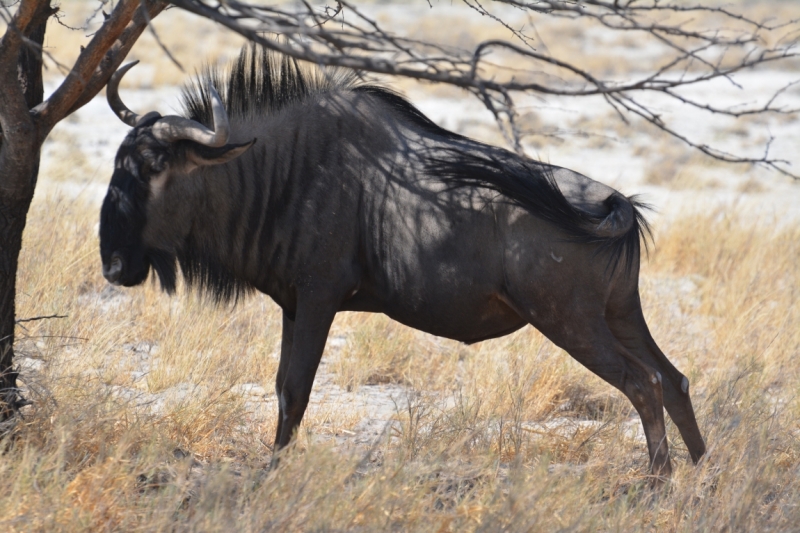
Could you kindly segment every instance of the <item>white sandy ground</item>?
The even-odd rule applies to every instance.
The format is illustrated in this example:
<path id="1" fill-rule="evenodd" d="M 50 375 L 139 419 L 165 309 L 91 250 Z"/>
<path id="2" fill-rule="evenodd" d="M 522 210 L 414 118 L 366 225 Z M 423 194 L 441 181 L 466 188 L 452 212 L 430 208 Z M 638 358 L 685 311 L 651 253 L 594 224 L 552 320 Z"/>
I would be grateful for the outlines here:
<path id="1" fill-rule="evenodd" d="M 702 164 L 703 160 L 678 147 L 650 128 L 635 122 L 629 127 L 622 125 L 608 106 L 597 98 L 524 97 L 517 100 L 520 112 L 533 114 L 542 128 L 529 139 L 528 154 L 544 161 L 573 169 L 610 184 L 627 194 L 641 193 L 656 211 L 649 217 L 657 226 L 691 211 L 719 210 L 767 220 L 776 225 L 798 223 L 800 212 L 800 183 L 764 169 Z M 115 152 L 129 128 L 118 120 L 109 109 L 102 95 L 57 126 L 43 149 L 43 167 L 36 196 L 55 195 L 87 199 L 99 209 L 112 171 Z M 349 410 L 361 418 L 354 430 L 334 430 L 318 438 L 334 438 L 341 447 L 367 448 L 384 434 L 417 393 L 402 385 L 389 384 L 367 385 L 348 392 L 336 384 L 331 368 L 347 338 L 332 336 L 328 342 L 328 352 L 321 365 L 312 395 L 310 409 L 319 412 Z M 775 115 L 743 130 L 735 121 L 699 112 L 686 106 L 642 97 L 658 106 L 666 118 L 674 118 L 691 138 L 737 154 L 758 155 L 766 138 L 775 137 L 770 153 L 791 162 L 793 171 L 800 174 L 800 132 L 796 123 Z M 408 93 L 411 100 L 436 123 L 463 134 L 497 143 L 502 141 L 490 114 L 476 99 L 450 90 L 447 96 L 433 96 L 424 86 Z M 735 77 L 741 89 L 725 80 L 688 89 L 685 94 L 713 99 L 715 105 L 763 101 L 776 89 L 798 78 L 797 73 L 765 71 L 743 73 Z M 154 109 L 166 114 L 178 110 L 179 87 L 122 89 L 123 99 L 130 108 L 141 113 Z M 192 383 L 184 383 L 155 394 L 146 392 L 146 388 L 113 388 L 113 393 L 151 412 L 158 412 L 166 403 L 179 401 L 196 390 Z M 673 323 L 688 326 L 680 307 L 691 304 L 696 286 L 691 278 L 663 278 L 645 287 L 674 299 Z M 254 382 L 237 385 L 232 391 L 244 397 L 253 418 L 278 409 L 274 391 Z M 704 185 L 690 188 L 670 188 L 646 183 L 654 165 L 672 165 L 679 171 L 697 174 Z M 523 427 L 532 434 L 554 432 L 567 437 L 580 428 L 596 428 L 600 422 L 558 416 L 544 423 L 523 422 Z M 158 345 L 129 345 L 134 385 L 158 364 Z M 110 286 L 99 295 L 86 295 L 88 305 L 101 305 L 110 312 L 130 295 Z M 62 168 L 61 161 L 78 150 L 85 158 L 79 169 Z M 786 91 L 780 103 L 800 109 L 800 89 Z M 633 414 L 624 431 L 643 440 L 638 419 Z M 19 358 L 24 372 L 35 372 L 41 360 Z M 131 76 L 153 76 L 144 64 L 131 71 Z M 757 191 L 742 192 L 743 185 L 757 181 Z M 676 164 L 669 160 L 669 154 L 684 163 Z M 277 358 L 277 345 L 274 352 L 264 356 Z"/>

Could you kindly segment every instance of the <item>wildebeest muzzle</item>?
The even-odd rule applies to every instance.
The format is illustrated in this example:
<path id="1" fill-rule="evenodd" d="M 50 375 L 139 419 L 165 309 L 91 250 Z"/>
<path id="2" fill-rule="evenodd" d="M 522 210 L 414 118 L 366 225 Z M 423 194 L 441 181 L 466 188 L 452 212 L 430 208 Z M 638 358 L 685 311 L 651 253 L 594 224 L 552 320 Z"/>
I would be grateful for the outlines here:
<path id="1" fill-rule="evenodd" d="M 114 253 L 109 263 L 103 263 L 103 275 L 107 281 L 113 284 L 118 285 L 123 272 L 123 263 L 121 255 Z"/>

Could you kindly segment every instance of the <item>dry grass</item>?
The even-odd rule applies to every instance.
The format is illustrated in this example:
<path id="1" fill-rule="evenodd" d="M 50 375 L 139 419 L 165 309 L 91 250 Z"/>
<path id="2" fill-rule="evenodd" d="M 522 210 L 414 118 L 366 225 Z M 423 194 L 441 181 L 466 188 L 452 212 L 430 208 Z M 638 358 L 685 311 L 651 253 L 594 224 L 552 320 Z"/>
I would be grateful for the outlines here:
<path id="1" fill-rule="evenodd" d="M 628 402 L 529 328 L 505 338 L 469 347 L 423 335 L 378 316 L 349 314 L 338 317 L 331 337 L 344 339 L 342 347 L 329 346 L 326 358 L 335 382 L 356 392 L 388 383 L 408 390 L 384 436 L 368 437 L 374 444 L 354 444 L 365 409 L 320 402 L 307 417 L 299 440 L 276 473 L 267 469 L 275 420 L 272 386 L 280 334 L 279 312 L 265 297 L 254 297 L 233 309 L 217 309 L 193 297 L 167 298 L 151 286 L 123 291 L 108 287 L 99 274 L 94 210 L 80 200 L 38 199 L 31 211 L 20 271 L 19 317 L 63 313 L 69 318 L 29 323 L 17 342 L 24 382 L 33 400 L 0 461 L 0 524 L 7 530 L 229 531 L 296 530 L 557 530 L 793 530 L 800 521 L 800 433 L 798 429 L 800 377 L 799 231 L 715 213 L 658 227 L 657 246 L 642 276 L 644 306 L 656 338 L 691 380 L 700 423 L 710 446 L 709 458 L 693 468 L 674 427 L 668 427 L 676 469 L 672 484 L 660 495 L 647 490 L 645 447 L 637 433 L 638 422 Z M 243 383 L 263 387 L 256 400 L 240 392 Z"/>

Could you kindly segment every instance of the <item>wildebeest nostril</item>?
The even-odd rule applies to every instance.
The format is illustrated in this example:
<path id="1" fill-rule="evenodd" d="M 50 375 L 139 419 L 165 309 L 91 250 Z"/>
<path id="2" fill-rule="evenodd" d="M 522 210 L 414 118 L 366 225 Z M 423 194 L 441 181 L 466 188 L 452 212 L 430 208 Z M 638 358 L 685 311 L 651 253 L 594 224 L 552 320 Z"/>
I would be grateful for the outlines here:
<path id="1" fill-rule="evenodd" d="M 120 256 L 116 254 L 113 254 L 109 265 L 103 265 L 103 275 L 110 283 L 115 284 L 117 283 L 122 274 L 123 268 L 123 264 L 122 260 Z"/>

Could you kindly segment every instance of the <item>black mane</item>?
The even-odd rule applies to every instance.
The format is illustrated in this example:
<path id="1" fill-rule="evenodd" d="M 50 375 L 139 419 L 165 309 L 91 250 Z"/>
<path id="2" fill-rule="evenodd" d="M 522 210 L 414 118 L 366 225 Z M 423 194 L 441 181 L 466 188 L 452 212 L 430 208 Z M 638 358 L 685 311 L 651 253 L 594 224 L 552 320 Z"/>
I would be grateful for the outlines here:
<path id="1" fill-rule="evenodd" d="M 368 95 L 380 100 L 395 112 L 425 131 L 442 137 L 464 139 L 464 137 L 441 127 L 432 121 L 401 95 L 386 87 L 360 82 L 358 73 L 350 70 L 333 68 L 301 67 L 293 58 L 272 52 L 261 47 L 247 47 L 242 49 L 238 58 L 225 70 L 208 66 L 190 83 L 183 88 L 181 97 L 184 116 L 211 127 L 213 123 L 210 94 L 208 90 L 209 82 L 219 93 L 230 117 L 246 118 L 274 113 L 291 104 L 301 102 L 310 96 L 340 89 Z"/>
<path id="2" fill-rule="evenodd" d="M 341 69 L 324 69 L 312 67 L 302 67 L 291 57 L 254 46 L 243 48 L 236 60 L 227 68 L 206 67 L 194 80 L 183 88 L 181 98 L 185 117 L 213 127 L 213 120 L 209 85 L 213 85 L 222 99 L 229 117 L 244 119 L 272 114 L 291 104 L 299 103 L 313 95 L 343 89 L 368 95 L 381 100 L 392 110 L 429 133 L 450 138 L 463 138 L 437 125 L 399 94 L 387 88 L 360 82 L 357 72 Z M 178 264 L 187 286 L 209 294 L 218 302 L 234 302 L 253 290 L 251 286 L 235 277 L 222 266 L 214 254 L 200 248 L 196 243 L 186 242 L 176 256 L 159 250 L 150 250 L 148 256 L 165 292 L 174 293 L 176 286 Z"/>
<path id="3" fill-rule="evenodd" d="M 357 73 L 341 69 L 303 68 L 291 57 L 274 53 L 260 47 L 246 47 L 229 67 L 223 69 L 207 67 L 189 84 L 184 87 L 182 93 L 183 115 L 211 127 L 213 122 L 209 84 L 214 86 L 222 99 L 229 117 L 243 119 L 271 114 L 289 105 L 300 102 L 313 95 L 339 89 L 355 89 L 359 84 Z M 178 264 L 187 286 L 211 295 L 218 303 L 235 302 L 254 290 L 251 285 L 237 278 L 222 265 L 215 254 L 190 239 L 178 252 L 176 256 L 160 251 L 151 250 L 149 254 L 152 266 L 158 275 L 163 289 L 169 293 L 175 290 Z"/>
<path id="4" fill-rule="evenodd" d="M 209 83 L 215 87 L 223 101 L 230 118 L 246 118 L 274 113 L 291 104 L 301 102 L 310 96 L 338 89 L 355 89 L 358 85 L 358 75 L 352 71 L 341 69 L 303 68 L 291 57 L 274 53 L 261 47 L 247 47 L 242 49 L 238 58 L 226 69 L 207 67 L 190 83 L 183 88 L 181 97 L 185 116 L 209 126 L 213 125 L 210 94 L 208 90 Z"/>

